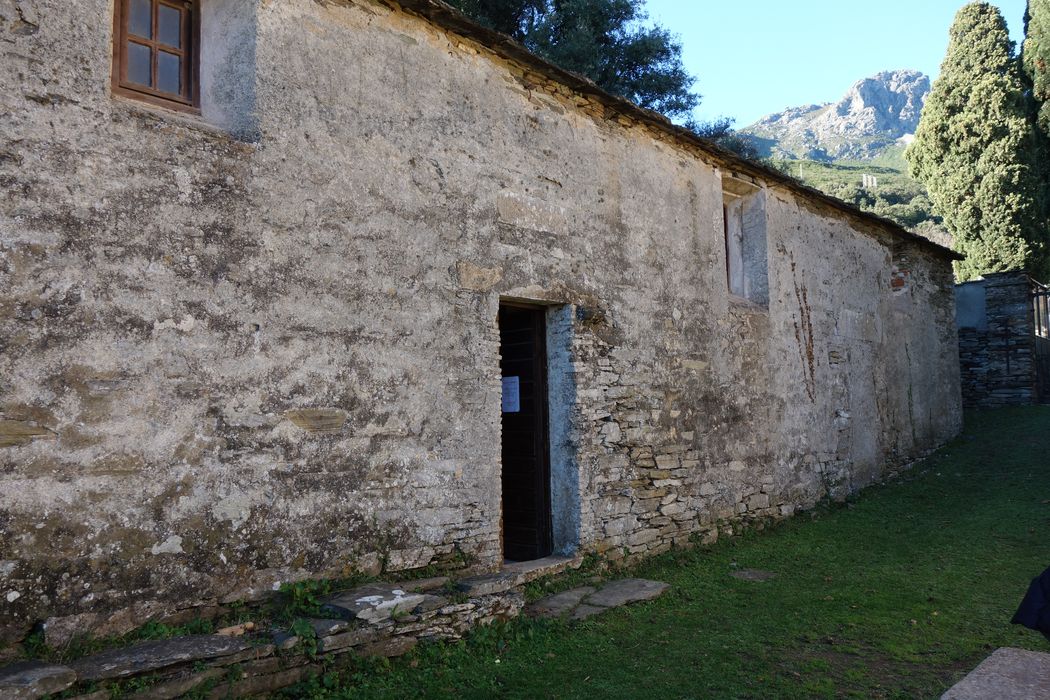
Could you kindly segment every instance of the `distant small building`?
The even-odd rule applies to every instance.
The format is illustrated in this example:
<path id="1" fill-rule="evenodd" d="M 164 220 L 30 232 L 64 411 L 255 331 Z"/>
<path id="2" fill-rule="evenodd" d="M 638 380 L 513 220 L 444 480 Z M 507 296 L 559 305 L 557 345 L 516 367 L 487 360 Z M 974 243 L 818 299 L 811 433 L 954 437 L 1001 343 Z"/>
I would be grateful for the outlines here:
<path id="1" fill-rule="evenodd" d="M 987 275 L 982 279 L 958 285 L 956 291 L 963 401 L 966 407 L 982 408 L 1050 402 L 1050 288 L 1033 280 L 1025 272 L 1005 272 Z"/>

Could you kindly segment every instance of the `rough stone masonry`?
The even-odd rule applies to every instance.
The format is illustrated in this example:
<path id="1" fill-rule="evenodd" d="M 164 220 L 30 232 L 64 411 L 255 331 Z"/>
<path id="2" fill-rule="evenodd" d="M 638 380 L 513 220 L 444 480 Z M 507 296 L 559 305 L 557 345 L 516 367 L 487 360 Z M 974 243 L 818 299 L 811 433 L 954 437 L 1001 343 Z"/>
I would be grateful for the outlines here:
<path id="1" fill-rule="evenodd" d="M 548 308 L 552 501 L 558 552 L 636 558 L 729 530 L 740 521 L 785 517 L 828 496 L 843 497 L 945 442 L 961 425 L 950 252 L 726 153 L 525 53 L 432 2 L 202 0 L 200 114 L 177 113 L 111 93 L 113 0 L 0 0 L 0 643 L 16 642 L 42 621 L 53 644 L 81 632 L 114 633 L 180 610 L 263 596 L 285 581 L 438 565 L 476 573 L 499 569 L 502 558 L 500 300 L 528 301 Z M 747 195 L 750 209 L 741 225 L 763 232 L 738 250 L 759 300 L 731 296 L 727 283 L 727 200 Z"/>
<path id="2" fill-rule="evenodd" d="M 965 407 L 984 408 L 1033 404 L 1041 400 L 1050 401 L 1050 393 L 1041 387 L 1050 387 L 1050 360 L 1050 338 L 1039 335 L 1036 320 L 1045 307 L 1035 305 L 1033 291 L 1042 287 L 1022 271 L 989 274 L 980 279 L 958 285 L 956 289 L 961 381 L 963 402 Z M 1038 325 L 1039 331 L 1045 332 L 1045 320 Z"/>

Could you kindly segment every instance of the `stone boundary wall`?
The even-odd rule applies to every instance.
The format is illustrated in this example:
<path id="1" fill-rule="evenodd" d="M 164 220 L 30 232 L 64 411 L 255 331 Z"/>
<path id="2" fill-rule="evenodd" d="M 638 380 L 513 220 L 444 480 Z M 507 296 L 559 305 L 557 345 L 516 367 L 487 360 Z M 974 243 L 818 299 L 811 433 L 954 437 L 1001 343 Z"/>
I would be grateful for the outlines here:
<path id="1" fill-rule="evenodd" d="M 968 408 L 989 408 L 1031 404 L 1037 401 L 1034 326 L 1030 294 L 1032 282 L 1025 272 L 1006 272 L 988 275 L 983 279 L 959 285 L 957 295 L 959 306 L 959 344 L 961 379 L 964 406 Z"/>

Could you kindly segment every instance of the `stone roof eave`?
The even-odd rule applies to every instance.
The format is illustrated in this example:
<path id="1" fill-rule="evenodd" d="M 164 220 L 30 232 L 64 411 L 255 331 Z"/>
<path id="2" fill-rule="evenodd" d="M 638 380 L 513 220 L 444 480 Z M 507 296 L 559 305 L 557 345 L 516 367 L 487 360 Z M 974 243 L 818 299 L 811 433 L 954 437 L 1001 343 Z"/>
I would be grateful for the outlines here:
<path id="1" fill-rule="evenodd" d="M 608 93 L 586 78 L 560 68 L 533 53 L 512 38 L 482 26 L 441 0 L 374 0 L 388 6 L 398 8 L 421 17 L 432 24 L 476 42 L 502 58 L 519 64 L 575 91 L 613 111 L 668 134 L 677 140 L 701 151 L 722 167 L 777 185 L 815 203 L 822 204 L 861 222 L 879 227 L 899 239 L 913 243 L 950 260 L 963 260 L 965 256 L 908 230 L 891 220 L 863 210 L 811 187 L 774 169 L 740 157 L 684 127 L 675 124 L 662 114 L 641 107 L 623 98 Z"/>

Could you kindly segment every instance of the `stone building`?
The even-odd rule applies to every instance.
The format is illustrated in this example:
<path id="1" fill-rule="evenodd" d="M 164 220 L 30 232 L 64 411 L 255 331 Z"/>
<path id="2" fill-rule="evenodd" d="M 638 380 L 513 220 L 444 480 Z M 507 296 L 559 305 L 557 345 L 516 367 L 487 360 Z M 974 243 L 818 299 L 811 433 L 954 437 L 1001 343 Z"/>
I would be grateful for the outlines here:
<path id="1" fill-rule="evenodd" d="M 854 492 L 956 435 L 961 417 L 950 251 L 726 152 L 525 52 L 431 0 L 199 0 L 1 0 L 0 224 L 0 640 L 15 641 L 43 619 L 52 641 L 77 631 L 115 633 L 176 610 L 259 597 L 290 580 L 437 566 L 482 573 L 513 559 L 598 552 L 613 560 L 654 553 Z"/>
<path id="2" fill-rule="evenodd" d="M 1022 271 L 989 274 L 981 279 L 958 285 L 956 289 L 962 394 L 964 406 L 974 408 L 990 408 L 1038 403 L 1050 403 L 1050 288 L 1035 281 Z"/>

